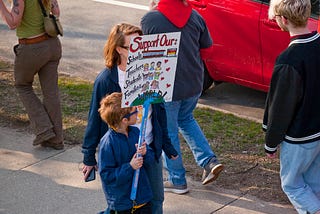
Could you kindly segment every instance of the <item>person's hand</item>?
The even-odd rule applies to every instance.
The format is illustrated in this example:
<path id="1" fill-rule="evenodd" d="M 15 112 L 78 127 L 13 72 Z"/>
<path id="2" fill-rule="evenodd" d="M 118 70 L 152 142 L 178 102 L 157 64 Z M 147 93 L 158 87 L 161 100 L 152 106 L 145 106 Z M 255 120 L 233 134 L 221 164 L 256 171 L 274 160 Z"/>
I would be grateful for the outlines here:
<path id="1" fill-rule="evenodd" d="M 143 156 L 145 155 L 147 151 L 146 146 L 146 142 L 142 142 L 144 143 L 141 145 L 142 146 L 138 148 L 138 144 L 135 144 L 137 149 L 137 153 Z"/>
<path id="2" fill-rule="evenodd" d="M 159 0 L 150 0 L 149 3 L 149 10 L 152 10 L 156 8 L 158 4 Z"/>
<path id="3" fill-rule="evenodd" d="M 89 174 L 93 167 L 94 168 L 97 170 L 98 170 L 98 169 L 97 165 L 93 166 L 89 166 L 85 165 L 82 167 L 82 172 L 84 176 L 84 180 L 86 180 L 86 179 L 89 175 Z"/>
<path id="4" fill-rule="evenodd" d="M 277 158 L 276 157 L 276 153 L 269 154 L 271 153 L 266 153 L 267 157 L 271 159 Z"/>
<path id="5" fill-rule="evenodd" d="M 171 155 L 171 158 L 169 159 L 174 160 L 178 159 L 179 155 L 175 156 Z"/>
<path id="6" fill-rule="evenodd" d="M 135 170 L 136 170 L 142 167 L 143 163 L 143 157 L 140 156 L 139 158 L 137 152 L 133 157 L 130 162 L 131 167 Z"/>

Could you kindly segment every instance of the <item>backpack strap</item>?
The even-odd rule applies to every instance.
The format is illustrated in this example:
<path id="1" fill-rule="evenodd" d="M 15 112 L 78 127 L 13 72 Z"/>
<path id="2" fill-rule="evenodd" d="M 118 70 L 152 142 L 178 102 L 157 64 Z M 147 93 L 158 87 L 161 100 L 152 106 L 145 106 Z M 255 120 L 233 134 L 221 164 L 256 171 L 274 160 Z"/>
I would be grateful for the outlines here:
<path id="1" fill-rule="evenodd" d="M 48 16 L 45 9 L 43 4 L 42 1 L 43 0 L 38 0 L 40 6 L 44 17 L 47 17 Z"/>

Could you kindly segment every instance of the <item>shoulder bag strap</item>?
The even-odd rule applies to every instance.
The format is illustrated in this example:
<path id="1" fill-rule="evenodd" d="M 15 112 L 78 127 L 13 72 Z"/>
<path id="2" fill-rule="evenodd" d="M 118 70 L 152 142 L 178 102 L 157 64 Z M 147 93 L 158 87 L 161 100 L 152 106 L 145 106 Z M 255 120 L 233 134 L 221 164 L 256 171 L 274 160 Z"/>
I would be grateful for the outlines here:
<path id="1" fill-rule="evenodd" d="M 47 17 L 47 15 L 46 11 L 42 2 L 42 0 L 38 0 L 40 6 L 44 17 Z"/>

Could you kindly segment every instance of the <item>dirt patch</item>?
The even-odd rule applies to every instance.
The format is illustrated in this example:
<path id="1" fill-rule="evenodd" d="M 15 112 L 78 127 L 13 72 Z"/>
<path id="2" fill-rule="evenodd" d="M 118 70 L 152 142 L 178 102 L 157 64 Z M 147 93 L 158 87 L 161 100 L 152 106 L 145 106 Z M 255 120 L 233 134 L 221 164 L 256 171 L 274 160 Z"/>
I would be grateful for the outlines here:
<path id="1" fill-rule="evenodd" d="M 291 204 L 281 188 L 279 173 L 279 159 L 269 159 L 265 157 L 259 157 L 255 155 L 236 153 L 221 153 L 218 154 L 219 160 L 225 167 L 218 179 L 211 184 L 207 185 L 214 185 L 223 188 L 240 191 L 244 194 L 249 194 L 255 196 L 260 199 L 269 202 L 284 204 Z M 187 175 L 192 177 L 193 180 L 197 181 L 201 181 L 203 171 L 202 168 L 198 167 L 192 157 L 192 154 L 183 139 L 181 144 L 184 157 L 189 156 L 189 158 L 184 158 L 185 167 L 187 171 Z"/>

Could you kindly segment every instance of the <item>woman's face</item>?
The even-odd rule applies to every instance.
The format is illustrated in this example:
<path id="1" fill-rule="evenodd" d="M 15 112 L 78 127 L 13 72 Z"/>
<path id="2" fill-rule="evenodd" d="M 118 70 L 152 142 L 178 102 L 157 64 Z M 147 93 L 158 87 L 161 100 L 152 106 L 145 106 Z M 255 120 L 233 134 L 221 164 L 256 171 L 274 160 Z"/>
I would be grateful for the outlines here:
<path id="1" fill-rule="evenodd" d="M 129 51 L 130 39 L 133 37 L 139 36 L 139 34 L 137 33 L 133 33 L 135 34 L 132 34 L 125 36 L 125 40 L 124 45 L 117 47 L 117 50 L 121 57 L 122 58 L 121 63 L 122 65 L 122 63 L 126 63 L 128 56 Z"/>

